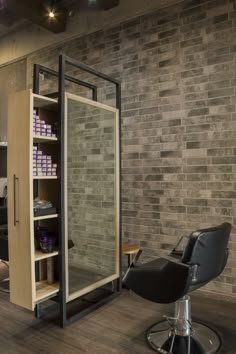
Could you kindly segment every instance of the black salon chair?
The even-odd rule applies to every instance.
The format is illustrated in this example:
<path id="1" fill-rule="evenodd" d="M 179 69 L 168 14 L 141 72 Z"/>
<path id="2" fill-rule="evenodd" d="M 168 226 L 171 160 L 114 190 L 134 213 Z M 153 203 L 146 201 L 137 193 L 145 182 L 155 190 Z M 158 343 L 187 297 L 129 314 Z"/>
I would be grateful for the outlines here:
<path id="1" fill-rule="evenodd" d="M 5 206 L 0 206 L 0 262 L 6 266 L 8 269 L 9 267 L 8 262 L 9 260 L 8 247 L 8 237 L 7 218 L 7 207 Z M 9 278 L 2 278 L 4 279 L 0 279 L 0 290 L 5 292 L 9 292 Z"/>
<path id="2" fill-rule="evenodd" d="M 189 293 L 200 288 L 221 274 L 225 267 L 228 256 L 228 249 L 227 247 L 231 229 L 230 223 L 224 223 L 221 225 L 206 229 L 197 230 L 190 235 L 183 251 L 179 252 L 175 249 L 169 256 L 157 259 L 148 263 L 141 265 L 132 264 L 125 275 L 123 282 L 126 287 L 147 300 L 162 304 L 167 304 L 175 302 L 175 313 L 173 317 L 165 317 L 165 321 L 158 322 L 151 326 L 146 332 L 146 338 L 149 345 L 158 353 L 185 354 L 211 354 L 216 353 L 220 350 L 221 344 L 221 340 L 217 333 L 207 326 L 200 323 L 192 322 L 191 317 L 191 306 Z"/>

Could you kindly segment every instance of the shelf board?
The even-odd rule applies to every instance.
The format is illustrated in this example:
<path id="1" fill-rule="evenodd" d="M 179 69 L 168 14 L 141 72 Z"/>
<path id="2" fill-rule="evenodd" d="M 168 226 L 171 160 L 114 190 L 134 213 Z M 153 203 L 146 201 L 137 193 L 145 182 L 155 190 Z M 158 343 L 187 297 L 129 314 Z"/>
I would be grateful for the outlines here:
<path id="1" fill-rule="evenodd" d="M 39 250 L 35 250 L 34 255 L 35 262 L 40 260 L 45 259 L 56 256 L 60 253 L 58 251 L 54 251 L 50 253 L 43 253 L 43 252 Z"/>
<path id="2" fill-rule="evenodd" d="M 45 220 L 49 219 L 56 218 L 58 217 L 58 214 L 51 214 L 42 216 L 34 217 L 33 220 L 35 221 Z"/>
<path id="3" fill-rule="evenodd" d="M 35 94 L 33 94 L 33 104 L 34 108 L 47 108 L 55 110 L 59 109 L 58 108 L 58 103 L 56 99 L 50 98 L 48 97 Z"/>
<path id="4" fill-rule="evenodd" d="M 33 139 L 34 143 L 36 143 L 51 142 L 58 141 L 58 138 L 54 137 L 43 136 L 37 135 L 33 135 Z"/>
<path id="5" fill-rule="evenodd" d="M 52 284 L 48 284 L 46 280 L 42 281 L 40 281 L 36 283 L 36 297 L 35 301 L 37 302 L 55 294 L 59 291 L 59 282 L 56 282 Z"/>
<path id="6" fill-rule="evenodd" d="M 40 179 L 58 179 L 58 177 L 56 176 L 33 176 L 33 179 L 37 179 L 35 180 Z"/>

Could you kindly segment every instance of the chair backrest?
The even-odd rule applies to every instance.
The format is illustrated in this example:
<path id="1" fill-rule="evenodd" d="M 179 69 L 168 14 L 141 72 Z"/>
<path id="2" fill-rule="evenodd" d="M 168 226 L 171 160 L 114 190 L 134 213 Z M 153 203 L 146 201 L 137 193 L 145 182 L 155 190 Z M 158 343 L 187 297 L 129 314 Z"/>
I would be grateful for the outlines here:
<path id="1" fill-rule="evenodd" d="M 223 271 L 227 261 L 228 255 L 228 243 L 231 230 L 231 224 L 227 223 L 224 223 L 218 226 L 210 228 L 198 230 L 194 232 L 189 236 L 189 240 L 185 248 L 181 261 L 192 266 L 193 266 L 193 273 L 192 284 L 203 284 L 215 278 Z"/>

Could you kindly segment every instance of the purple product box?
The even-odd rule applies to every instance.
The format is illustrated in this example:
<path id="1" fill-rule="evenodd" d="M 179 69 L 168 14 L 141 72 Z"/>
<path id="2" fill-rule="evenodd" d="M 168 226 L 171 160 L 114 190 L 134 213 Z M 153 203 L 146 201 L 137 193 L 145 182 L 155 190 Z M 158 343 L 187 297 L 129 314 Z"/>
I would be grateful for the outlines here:
<path id="1" fill-rule="evenodd" d="M 37 161 L 41 161 L 42 160 L 42 156 L 40 155 L 37 156 Z"/>
<path id="2" fill-rule="evenodd" d="M 52 168 L 52 173 L 56 173 L 56 169 L 54 168 Z"/>
<path id="3" fill-rule="evenodd" d="M 56 172 L 52 172 L 51 176 L 52 174 L 52 176 L 56 176 Z"/>
<path id="4" fill-rule="evenodd" d="M 57 164 L 53 163 L 55 164 L 52 164 L 52 168 L 57 168 Z"/>
<path id="5" fill-rule="evenodd" d="M 42 157 L 42 151 L 39 150 L 38 152 L 38 156 L 41 155 Z"/>
<path id="6" fill-rule="evenodd" d="M 47 160 L 52 160 L 52 156 L 47 156 L 47 158 L 46 156 Z"/>
<path id="7" fill-rule="evenodd" d="M 42 172 L 44 173 L 45 172 L 46 173 L 47 172 L 47 168 L 42 168 Z"/>
<path id="8" fill-rule="evenodd" d="M 33 172 L 33 176 L 37 176 L 36 172 Z"/>
<path id="9" fill-rule="evenodd" d="M 47 162 L 47 160 L 45 159 L 43 159 L 41 160 L 43 164 L 46 164 Z"/>
<path id="10" fill-rule="evenodd" d="M 46 129 L 51 129 L 53 127 L 49 124 L 46 124 Z"/>
<path id="11" fill-rule="evenodd" d="M 41 136 L 47 136 L 45 132 L 41 132 Z"/>
<path id="12" fill-rule="evenodd" d="M 37 171 L 36 167 L 33 167 L 33 172 L 36 172 Z"/>
<path id="13" fill-rule="evenodd" d="M 47 137 L 51 137 L 51 133 L 47 132 L 46 135 Z"/>
<path id="14" fill-rule="evenodd" d="M 52 169 L 48 167 L 47 168 L 47 172 L 50 173 L 52 172 Z"/>
<path id="15" fill-rule="evenodd" d="M 41 128 L 41 124 L 36 122 L 35 123 L 36 128 Z"/>
<path id="16" fill-rule="evenodd" d="M 42 163 L 42 167 L 45 168 L 47 167 L 47 164 L 46 163 Z"/>
<path id="17" fill-rule="evenodd" d="M 45 121 L 43 120 L 39 121 L 42 123 L 40 124 L 45 124 Z"/>
<path id="18" fill-rule="evenodd" d="M 33 148 L 33 150 L 37 151 L 38 147 L 37 149 L 37 146 L 34 145 Z"/>

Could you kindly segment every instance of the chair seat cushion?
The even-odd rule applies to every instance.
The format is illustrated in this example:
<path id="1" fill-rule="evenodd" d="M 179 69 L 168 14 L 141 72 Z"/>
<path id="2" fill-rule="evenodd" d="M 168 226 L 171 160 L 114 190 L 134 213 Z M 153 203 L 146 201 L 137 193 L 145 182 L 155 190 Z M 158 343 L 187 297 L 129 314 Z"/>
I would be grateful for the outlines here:
<path id="1" fill-rule="evenodd" d="M 165 258 L 159 258 L 139 266 L 131 267 L 126 274 L 123 280 L 125 286 L 144 298 L 157 303 L 171 303 L 175 301 L 186 294 L 186 292 L 189 276 L 189 267 L 182 263 Z"/>

